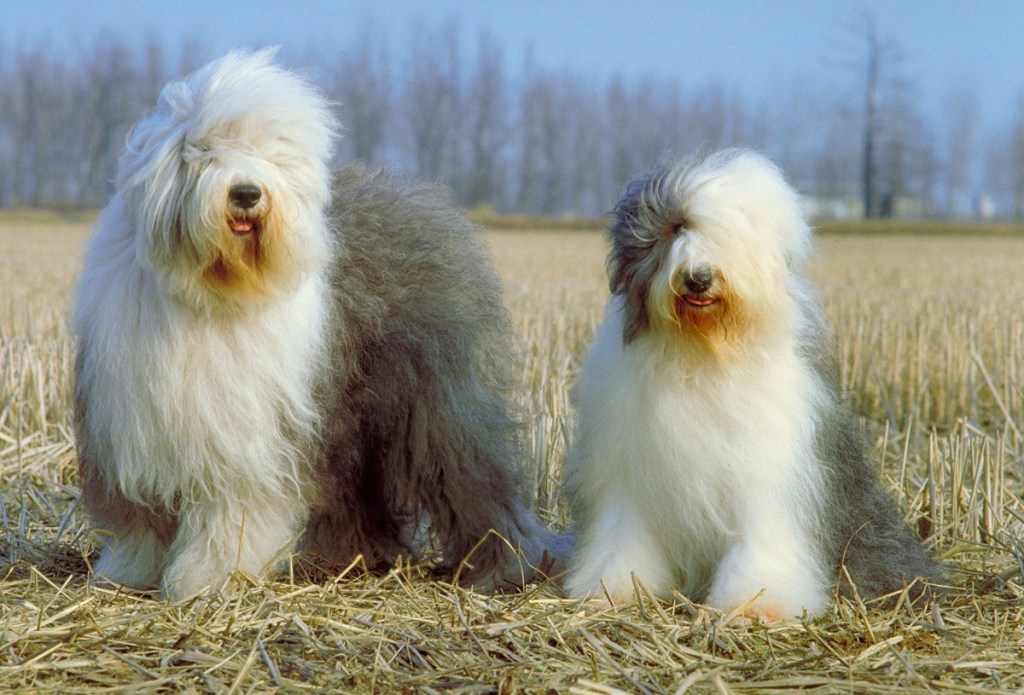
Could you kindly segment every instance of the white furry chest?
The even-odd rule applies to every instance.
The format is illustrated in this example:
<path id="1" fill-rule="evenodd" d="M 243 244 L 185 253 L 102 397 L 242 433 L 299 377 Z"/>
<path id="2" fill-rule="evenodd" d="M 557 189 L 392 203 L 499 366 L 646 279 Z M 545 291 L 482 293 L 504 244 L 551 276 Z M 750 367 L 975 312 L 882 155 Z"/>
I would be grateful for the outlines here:
<path id="1" fill-rule="evenodd" d="M 141 502 L 173 505 L 179 498 L 204 499 L 230 492 L 242 496 L 258 496 L 262 488 L 299 483 L 302 452 L 294 438 L 309 434 L 316 418 L 311 389 L 322 351 L 324 314 L 320 281 L 309 281 L 294 296 L 254 316 L 236 320 L 214 320 L 187 314 L 144 287 L 134 287 L 135 295 L 110 294 L 104 308 L 107 315 L 91 323 L 96 331 L 86 331 L 83 339 L 92 342 L 82 376 L 90 380 L 88 411 L 104 415 L 90 418 L 93 437 L 105 442 L 99 464 L 127 497 Z"/>
<path id="2" fill-rule="evenodd" d="M 735 532 L 746 507 L 761 499 L 787 503 L 820 475 L 813 461 L 813 401 L 817 382 L 793 352 L 764 356 L 724 368 L 692 361 L 664 349 L 656 337 L 642 336 L 627 346 L 622 345 L 620 325 L 613 314 L 603 327 L 587 361 L 579 387 L 579 445 L 576 479 L 598 499 L 601 489 L 626 498 L 643 513 L 650 509 L 652 523 L 676 525 L 676 533 L 698 533 L 707 538 Z"/>

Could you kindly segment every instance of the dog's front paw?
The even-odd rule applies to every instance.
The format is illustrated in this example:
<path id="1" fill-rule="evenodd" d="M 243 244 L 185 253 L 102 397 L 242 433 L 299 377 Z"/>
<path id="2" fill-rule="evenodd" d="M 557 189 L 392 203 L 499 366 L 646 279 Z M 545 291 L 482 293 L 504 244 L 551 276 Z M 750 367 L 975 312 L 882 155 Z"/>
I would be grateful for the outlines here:
<path id="1" fill-rule="evenodd" d="M 155 535 L 145 530 L 135 530 L 116 538 L 111 538 L 93 567 L 94 574 L 99 582 L 143 591 L 156 588 L 160 580 L 165 548 L 158 540 Z"/>
<path id="2" fill-rule="evenodd" d="M 186 550 L 172 559 L 164 573 L 161 589 L 162 596 L 172 603 L 180 602 L 207 592 L 220 590 L 232 572 L 232 566 L 218 561 L 214 558 L 202 553 Z"/>
<path id="3" fill-rule="evenodd" d="M 751 625 L 755 623 L 770 625 L 785 623 L 795 623 L 800 622 L 802 611 L 795 612 L 777 605 L 756 603 L 754 605 L 723 612 L 727 623 L 733 625 Z"/>
<path id="4" fill-rule="evenodd" d="M 145 591 L 157 588 L 160 578 L 160 573 L 158 568 L 131 560 L 125 561 L 107 550 L 103 552 L 101 556 L 92 568 L 98 586 L 121 587 L 139 591 Z"/>

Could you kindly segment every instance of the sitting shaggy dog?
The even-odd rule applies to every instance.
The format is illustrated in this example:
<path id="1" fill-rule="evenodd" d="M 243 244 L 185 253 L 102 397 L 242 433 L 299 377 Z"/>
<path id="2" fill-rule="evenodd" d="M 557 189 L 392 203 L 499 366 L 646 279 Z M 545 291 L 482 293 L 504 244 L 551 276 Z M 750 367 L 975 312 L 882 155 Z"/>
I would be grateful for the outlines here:
<path id="1" fill-rule="evenodd" d="M 476 239 L 477 232 L 434 187 L 402 183 L 379 171 L 356 167 L 328 173 L 336 126 L 325 100 L 308 82 L 272 64 L 272 51 L 230 55 L 165 88 L 154 113 L 134 129 L 120 164 L 117 193 L 100 218 L 86 255 L 73 312 L 78 337 L 76 423 L 84 506 L 99 530 L 102 553 L 93 571 L 109 581 L 139 588 L 159 587 L 172 601 L 220 586 L 235 569 L 254 575 L 274 566 L 297 538 L 301 548 L 344 563 L 361 554 L 370 566 L 387 565 L 401 555 L 415 555 L 427 536 L 438 541 L 446 563 L 477 588 L 496 588 L 529 580 L 545 553 L 564 554 L 566 539 L 549 532 L 532 512 L 517 462 L 519 423 L 509 398 L 516 381 L 509 321 L 496 277 Z"/>
<path id="2" fill-rule="evenodd" d="M 881 489 L 838 393 L 837 370 L 827 348 L 827 329 L 799 268 L 810 248 L 810 234 L 796 196 L 773 164 L 757 154 L 736 150 L 682 160 L 632 183 L 615 209 L 609 265 L 612 297 L 577 386 L 578 433 L 568 461 L 568 488 L 579 524 L 579 548 L 570 566 L 567 589 L 573 597 L 633 601 L 633 572 L 655 595 L 668 596 L 673 589 L 727 612 L 739 608 L 748 616 L 772 620 L 817 613 L 827 608 L 842 565 L 863 597 L 898 589 L 918 576 L 936 579 L 942 575 Z"/>

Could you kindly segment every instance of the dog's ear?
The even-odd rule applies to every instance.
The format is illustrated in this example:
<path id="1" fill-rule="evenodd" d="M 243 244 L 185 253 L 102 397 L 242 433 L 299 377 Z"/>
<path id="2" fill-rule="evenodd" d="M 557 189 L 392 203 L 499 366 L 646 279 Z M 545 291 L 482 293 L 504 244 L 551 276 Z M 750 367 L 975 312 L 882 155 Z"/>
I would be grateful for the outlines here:
<path id="1" fill-rule="evenodd" d="M 611 246 L 606 263 L 609 282 L 609 290 L 614 294 L 625 291 L 631 280 L 636 266 L 644 254 L 637 248 L 639 240 L 634 230 L 635 218 L 632 213 L 619 214 L 621 205 L 616 207 L 616 218 L 609 230 Z"/>
<path id="2" fill-rule="evenodd" d="M 643 191 L 651 180 L 651 176 L 643 176 L 631 181 L 614 209 L 614 220 L 608 231 L 612 244 L 607 263 L 610 292 L 624 296 L 625 322 L 623 340 L 627 344 L 648 328 L 650 323 L 647 307 L 650 281 L 657 268 L 656 259 L 652 258 L 658 235 L 644 226 L 642 209 Z"/>
<path id="3" fill-rule="evenodd" d="M 625 318 L 623 332 L 623 343 L 627 345 L 637 338 L 642 333 L 649 328 L 649 317 L 646 305 L 646 290 L 642 300 L 627 299 L 625 306 Z"/>
<path id="4" fill-rule="evenodd" d="M 624 325 L 623 340 L 625 344 L 629 344 L 644 331 L 648 329 L 650 324 L 648 309 L 649 279 L 639 277 L 642 266 L 642 258 L 628 259 L 623 256 L 639 255 L 634 248 L 624 247 L 611 251 L 608 261 L 611 293 L 623 296 Z"/>

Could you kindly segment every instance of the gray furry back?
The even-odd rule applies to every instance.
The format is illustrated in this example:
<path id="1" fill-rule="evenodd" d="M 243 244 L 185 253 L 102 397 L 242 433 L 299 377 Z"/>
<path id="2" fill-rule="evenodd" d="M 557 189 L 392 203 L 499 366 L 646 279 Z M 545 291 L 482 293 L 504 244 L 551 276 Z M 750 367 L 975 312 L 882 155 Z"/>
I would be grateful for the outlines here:
<path id="1" fill-rule="evenodd" d="M 321 393 L 324 456 L 320 470 L 324 495 L 308 522 L 305 545 L 309 549 L 346 563 L 359 552 L 373 565 L 388 565 L 398 556 L 418 553 L 417 535 L 428 526 L 450 568 L 467 559 L 460 576 L 483 589 L 521 583 L 530 578 L 546 554 L 559 557 L 566 552 L 566 540 L 549 532 L 529 508 L 531 498 L 519 468 L 521 420 L 513 405 L 517 358 L 498 278 L 477 238 L 479 230 L 448 202 L 448 195 L 436 186 L 402 181 L 383 171 L 355 165 L 336 172 L 330 216 L 339 248 L 331 280 L 334 312 L 330 363 Z"/>
<path id="2" fill-rule="evenodd" d="M 907 581 L 919 576 L 934 583 L 944 581 L 944 569 L 929 556 L 912 530 L 904 523 L 898 506 L 883 489 L 875 469 L 866 456 L 867 448 L 858 425 L 846 406 L 838 401 L 821 415 L 815 443 L 818 456 L 825 466 L 827 494 L 823 507 L 822 541 L 826 558 L 836 558 L 838 572 L 837 587 L 841 595 L 851 596 L 854 590 L 862 597 L 873 597 L 901 589 Z M 834 352 L 826 348 L 823 326 L 810 346 L 810 358 L 818 373 L 838 399 L 840 387 Z"/>

